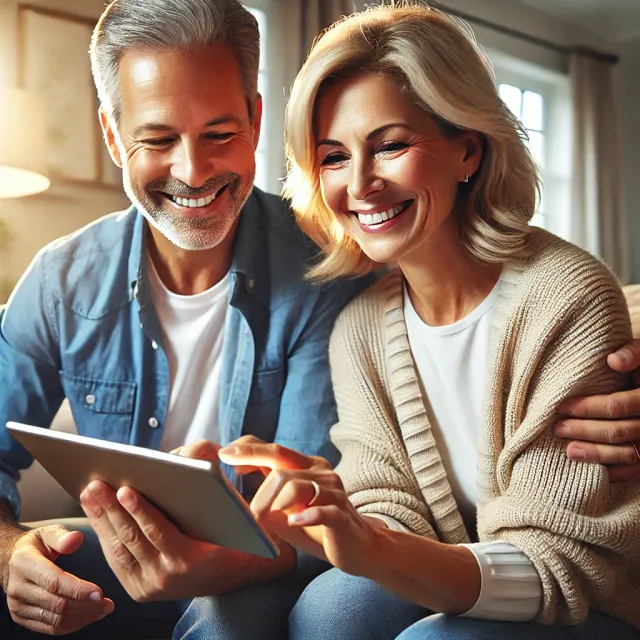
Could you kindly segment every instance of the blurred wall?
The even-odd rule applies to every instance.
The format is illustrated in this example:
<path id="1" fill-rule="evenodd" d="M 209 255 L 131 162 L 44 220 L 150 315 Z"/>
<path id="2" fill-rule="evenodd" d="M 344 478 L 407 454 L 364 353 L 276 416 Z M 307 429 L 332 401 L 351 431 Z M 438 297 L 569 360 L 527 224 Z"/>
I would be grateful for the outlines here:
<path id="1" fill-rule="evenodd" d="M 129 205 L 120 187 L 53 179 L 51 188 L 46 193 L 14 200 L 0 200 L 0 217 L 8 223 L 13 240 L 9 254 L 1 257 L 0 268 L 2 274 L 14 282 L 18 279 L 38 250 L 53 240 L 80 228 L 104 214 L 122 209 Z M 18 41 L 18 3 L 13 0 L 0 0 L 0 83 L 12 86 L 17 85 Z M 104 8 L 105 0 L 29 0 L 29 4 L 51 10 L 57 10 L 97 20 Z"/>

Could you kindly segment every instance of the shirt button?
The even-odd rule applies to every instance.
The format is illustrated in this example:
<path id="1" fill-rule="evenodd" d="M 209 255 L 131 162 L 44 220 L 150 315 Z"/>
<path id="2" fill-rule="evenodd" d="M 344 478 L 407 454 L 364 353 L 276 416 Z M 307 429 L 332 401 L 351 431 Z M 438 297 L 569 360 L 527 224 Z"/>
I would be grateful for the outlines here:
<path id="1" fill-rule="evenodd" d="M 156 350 L 158 349 L 158 345 L 156 341 L 152 341 L 152 347 L 155 351 Z"/>
<path id="2" fill-rule="evenodd" d="M 95 404 L 96 400 L 96 399 L 95 395 L 91 394 L 90 394 L 86 396 L 85 400 L 86 404 L 91 405 Z"/>
<path id="3" fill-rule="evenodd" d="M 151 417 L 148 422 L 149 426 L 153 428 L 157 428 L 159 426 L 159 422 L 158 421 L 155 417 Z"/>

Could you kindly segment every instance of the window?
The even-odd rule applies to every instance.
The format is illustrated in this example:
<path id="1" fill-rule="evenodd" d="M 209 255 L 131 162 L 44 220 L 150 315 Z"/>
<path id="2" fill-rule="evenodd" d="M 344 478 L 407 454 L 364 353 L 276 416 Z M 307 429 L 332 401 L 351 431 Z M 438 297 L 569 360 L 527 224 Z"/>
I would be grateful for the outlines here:
<path id="1" fill-rule="evenodd" d="M 267 46 L 268 32 L 267 15 L 265 11 L 254 7 L 247 7 L 257 20 L 260 33 L 261 44 L 260 51 L 260 61 L 258 81 L 258 89 L 263 98 L 263 120 L 266 124 L 267 111 L 269 106 L 267 103 L 268 98 L 267 94 L 268 80 L 268 65 Z M 268 136 L 263 133 L 260 138 L 256 154 L 256 169 L 255 184 L 261 189 L 268 190 L 268 184 L 269 180 L 267 150 Z"/>
<path id="2" fill-rule="evenodd" d="M 529 62 L 515 58 L 502 52 L 490 51 L 489 55 L 494 67 L 499 93 L 505 103 L 522 123 L 529 137 L 528 145 L 534 158 L 539 165 L 542 182 L 540 200 L 531 224 L 542 227 L 566 239 L 570 239 L 572 230 L 571 191 L 571 140 L 572 118 L 571 93 L 568 74 L 544 68 Z"/>
<path id="3" fill-rule="evenodd" d="M 290 36 L 293 27 L 292 20 L 274 0 L 248 0 L 246 7 L 257 19 L 261 38 L 259 76 L 258 86 L 263 102 L 263 112 L 260 138 L 256 156 L 256 186 L 270 193 L 280 194 L 285 173 L 284 150 L 284 115 L 286 102 L 285 87 L 291 86 L 291 55 L 286 54 L 292 40 Z"/>
<path id="4" fill-rule="evenodd" d="M 524 90 L 511 84 L 502 83 L 498 85 L 499 93 L 502 99 L 512 112 L 521 122 L 526 130 L 528 137 L 527 144 L 543 176 L 545 171 L 545 152 L 544 99 L 541 94 L 530 90 Z M 530 223 L 544 228 L 548 227 L 545 214 L 543 193 L 533 218 Z"/>

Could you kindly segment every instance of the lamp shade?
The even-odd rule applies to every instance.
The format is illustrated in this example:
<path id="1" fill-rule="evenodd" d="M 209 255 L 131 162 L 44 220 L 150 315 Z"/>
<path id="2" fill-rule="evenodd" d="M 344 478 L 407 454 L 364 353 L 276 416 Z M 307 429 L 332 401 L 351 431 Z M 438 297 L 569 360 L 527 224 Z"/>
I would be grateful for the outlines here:
<path id="1" fill-rule="evenodd" d="M 14 198 L 42 192 L 50 186 L 50 182 L 46 175 L 46 131 L 44 107 L 37 97 L 22 90 L 14 88 L 0 88 L 0 198 Z"/>

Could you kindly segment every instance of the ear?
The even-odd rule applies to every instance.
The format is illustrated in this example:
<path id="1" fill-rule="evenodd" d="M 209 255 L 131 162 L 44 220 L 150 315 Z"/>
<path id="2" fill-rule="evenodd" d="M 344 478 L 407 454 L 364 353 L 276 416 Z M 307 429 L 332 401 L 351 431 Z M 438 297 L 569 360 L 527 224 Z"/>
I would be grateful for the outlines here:
<path id="1" fill-rule="evenodd" d="M 258 146 L 260 137 L 262 120 L 263 110 L 263 105 L 262 96 L 259 94 L 256 102 L 254 119 L 252 123 L 253 135 L 253 140 L 254 152 Z"/>
<path id="2" fill-rule="evenodd" d="M 459 181 L 463 182 L 467 173 L 470 179 L 478 170 L 483 155 L 484 147 L 484 142 L 480 134 L 475 131 L 468 131 L 463 133 L 464 154 L 461 165 L 461 170 L 462 174 Z"/>
<path id="3" fill-rule="evenodd" d="M 107 146 L 111 157 L 113 161 L 119 168 L 123 168 L 121 153 L 116 141 L 115 122 L 111 114 L 108 112 L 101 106 L 99 110 L 99 116 L 105 142 Z"/>

